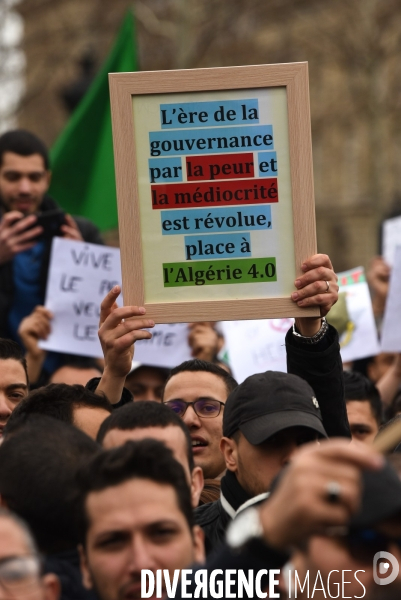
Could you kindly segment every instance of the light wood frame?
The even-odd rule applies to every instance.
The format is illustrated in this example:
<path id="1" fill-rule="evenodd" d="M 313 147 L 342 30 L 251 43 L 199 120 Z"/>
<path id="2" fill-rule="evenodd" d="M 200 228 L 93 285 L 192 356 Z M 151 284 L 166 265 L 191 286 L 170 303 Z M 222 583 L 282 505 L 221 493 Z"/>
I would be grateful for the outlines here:
<path id="1" fill-rule="evenodd" d="M 308 316 L 319 316 L 319 307 L 300 308 L 288 297 L 178 302 L 145 303 L 141 234 L 139 229 L 140 217 L 135 156 L 134 123 L 132 98 L 137 95 L 281 87 L 285 86 L 287 94 L 290 160 L 296 276 L 303 274 L 300 267 L 305 259 L 316 253 L 316 237 L 308 76 L 308 67 L 305 63 L 296 63 L 187 70 L 180 70 L 109 74 L 119 225 L 124 301 L 125 305 L 145 306 L 147 317 L 159 323 L 202 321 L 235 320 Z"/>

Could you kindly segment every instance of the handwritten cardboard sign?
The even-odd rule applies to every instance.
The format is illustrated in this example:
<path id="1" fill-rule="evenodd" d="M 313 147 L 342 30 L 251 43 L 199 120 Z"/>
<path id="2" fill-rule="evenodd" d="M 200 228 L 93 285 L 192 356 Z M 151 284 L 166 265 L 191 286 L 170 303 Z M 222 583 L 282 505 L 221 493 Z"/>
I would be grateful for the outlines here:
<path id="1" fill-rule="evenodd" d="M 301 309 L 289 299 L 303 260 L 314 253 L 316 245 L 315 233 L 307 69 L 305 63 L 287 65 L 269 65 L 174 72 L 110 74 L 110 83 L 124 288 L 127 302 L 145 306 L 156 322 L 242 319 L 297 315 Z M 314 306 L 301 314 L 318 314 Z"/>
<path id="2" fill-rule="evenodd" d="M 100 304 L 104 297 L 114 285 L 121 285 L 120 253 L 119 249 L 54 237 L 53 241 L 46 295 L 46 305 L 53 313 L 52 330 L 47 340 L 40 343 L 42 349 L 93 357 L 103 357 L 97 333 L 100 313 Z M 135 345 L 135 360 L 142 363 L 170 368 L 189 358 L 191 354 L 187 341 L 187 324 L 158 324 L 152 331 L 152 339 L 138 341 Z M 117 301 L 122 306 L 122 298 Z"/>

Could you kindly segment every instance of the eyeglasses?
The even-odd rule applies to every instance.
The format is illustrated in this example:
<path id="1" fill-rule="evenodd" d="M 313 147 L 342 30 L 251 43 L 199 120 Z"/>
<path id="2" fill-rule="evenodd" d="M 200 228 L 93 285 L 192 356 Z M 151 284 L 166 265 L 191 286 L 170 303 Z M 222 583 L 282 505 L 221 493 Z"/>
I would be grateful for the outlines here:
<path id="1" fill-rule="evenodd" d="M 171 400 L 164 403 L 175 412 L 178 416 L 183 417 L 188 407 L 192 406 L 194 411 L 198 417 L 205 418 L 213 418 L 218 416 L 224 403 L 217 400 L 204 398 L 200 398 L 194 402 L 186 402 L 183 400 Z"/>
<path id="2" fill-rule="evenodd" d="M 22 556 L 18 557 L 7 557 L 0 560 L 0 587 L 10 592 L 14 595 L 26 592 L 30 585 L 37 583 L 41 570 L 40 559 L 36 556 Z"/>

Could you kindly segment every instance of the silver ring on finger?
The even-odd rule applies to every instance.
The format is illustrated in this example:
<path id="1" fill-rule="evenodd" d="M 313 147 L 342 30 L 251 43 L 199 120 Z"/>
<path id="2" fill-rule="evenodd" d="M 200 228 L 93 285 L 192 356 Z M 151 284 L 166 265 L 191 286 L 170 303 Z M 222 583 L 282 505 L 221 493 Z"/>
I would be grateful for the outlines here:
<path id="1" fill-rule="evenodd" d="M 326 495 L 328 502 L 332 503 L 334 504 L 339 502 L 341 498 L 341 485 L 336 481 L 331 481 L 327 483 L 326 488 Z"/>
<path id="2" fill-rule="evenodd" d="M 325 282 L 326 284 L 326 288 L 325 293 L 329 293 L 330 285 L 329 281 L 326 280 Z"/>

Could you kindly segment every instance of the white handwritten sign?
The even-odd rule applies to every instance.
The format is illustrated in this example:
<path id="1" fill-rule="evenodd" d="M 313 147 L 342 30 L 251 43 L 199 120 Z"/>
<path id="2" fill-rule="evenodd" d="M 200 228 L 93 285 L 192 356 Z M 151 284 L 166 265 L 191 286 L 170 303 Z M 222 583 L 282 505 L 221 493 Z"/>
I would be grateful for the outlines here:
<path id="1" fill-rule="evenodd" d="M 387 300 L 382 329 L 381 350 L 384 352 L 401 352 L 401 263 L 401 246 L 397 246 L 395 254 L 395 258 L 390 280 L 389 294 Z"/>
<path id="2" fill-rule="evenodd" d="M 168 368 L 172 368 L 192 358 L 191 350 L 188 344 L 188 323 L 174 323 L 172 324 L 159 324 L 150 330 L 152 337 L 150 340 L 141 340 L 135 343 L 134 359 L 137 363 Z"/>
<path id="3" fill-rule="evenodd" d="M 118 249 L 55 237 L 53 240 L 46 294 L 46 306 L 54 315 L 51 325 L 52 329 L 48 339 L 40 344 L 43 349 L 86 356 L 97 357 L 103 356 L 98 338 L 98 327 L 100 312 L 100 304 L 105 295 L 116 285 L 121 283 L 120 253 Z"/>
<path id="4" fill-rule="evenodd" d="M 285 336 L 288 330 L 292 325 L 293 319 L 286 319 L 257 320 L 222 322 L 221 325 L 224 333 L 229 362 L 235 378 L 240 382 L 250 375 L 270 370 L 287 372 L 286 361 Z"/>
<path id="5" fill-rule="evenodd" d="M 121 285 L 120 249 L 74 241 L 55 237 L 53 241 L 47 286 L 46 306 L 54 315 L 51 326 L 52 330 L 47 340 L 40 343 L 42 349 L 93 357 L 103 357 L 97 333 L 100 313 L 100 305 L 105 295 L 116 285 Z M 135 360 L 141 363 L 170 368 L 190 358 L 191 354 L 187 339 L 188 335 L 187 323 L 158 325 L 151 330 L 152 339 L 138 341 L 135 345 Z M 122 305 L 120 297 L 117 302 Z"/>

